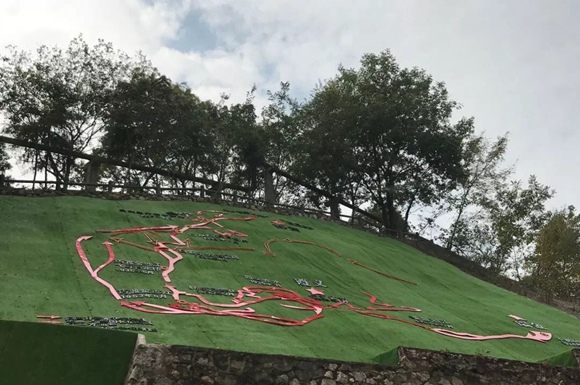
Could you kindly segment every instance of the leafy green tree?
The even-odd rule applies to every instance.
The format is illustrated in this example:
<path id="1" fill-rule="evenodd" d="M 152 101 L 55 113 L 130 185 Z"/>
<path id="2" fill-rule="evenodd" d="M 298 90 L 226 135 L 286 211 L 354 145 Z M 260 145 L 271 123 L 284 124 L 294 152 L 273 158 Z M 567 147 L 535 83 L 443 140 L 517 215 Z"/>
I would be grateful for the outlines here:
<path id="1" fill-rule="evenodd" d="M 246 100 L 242 103 L 227 105 L 228 95 L 223 95 L 219 103 L 213 106 L 210 116 L 210 136 L 216 152 L 212 159 L 215 171 L 211 176 L 218 182 L 214 189 L 219 192 L 224 184 L 228 179 L 235 182 L 247 182 L 255 188 L 256 182 L 258 165 L 262 158 L 262 147 L 261 142 L 256 132 L 256 116 L 255 108 L 252 102 L 255 88 L 248 93 Z"/>
<path id="2" fill-rule="evenodd" d="M 142 56 L 131 58 L 124 54 L 113 49 L 112 45 L 100 40 L 93 46 L 89 46 L 81 36 L 72 40 L 66 50 L 55 47 L 40 46 L 35 53 L 19 51 L 14 47 L 9 47 L 8 52 L 0 58 L 0 108 L 7 121 L 5 132 L 17 138 L 54 147 L 79 151 L 84 151 L 94 146 L 103 128 L 103 119 L 110 96 L 118 81 L 128 77 L 132 68 L 149 66 Z M 43 155 L 37 150 L 26 148 L 22 159 L 32 164 L 35 171 L 44 168 L 66 187 L 75 164 L 75 159 L 70 156 L 63 156 L 48 152 Z"/>
<path id="3" fill-rule="evenodd" d="M 301 130 L 298 118 L 301 105 L 290 96 L 290 83 L 282 82 L 278 91 L 268 91 L 269 104 L 264 107 L 261 112 L 261 118 L 258 129 L 264 141 L 264 148 L 263 155 L 265 162 L 292 173 L 297 173 L 295 166 L 296 158 L 301 152 L 299 137 Z M 277 201 L 297 205 L 306 205 L 307 201 L 306 197 L 307 192 L 295 183 L 279 175 L 274 175 L 274 187 L 277 193 Z"/>
<path id="4" fill-rule="evenodd" d="M 297 151 L 295 151 L 295 161 L 292 167 L 293 173 L 309 183 L 333 195 L 337 200 L 328 202 L 332 212 L 335 217 L 339 215 L 338 199 L 349 199 L 355 206 L 362 194 L 359 181 L 355 172 L 356 165 L 352 148 L 353 144 L 349 142 L 349 138 L 341 133 L 339 127 L 356 124 L 350 107 L 353 101 L 348 99 L 348 92 L 340 88 L 351 84 L 331 81 L 316 89 L 311 100 L 304 104 L 294 113 L 296 123 L 300 129 L 297 140 Z"/>
<path id="5" fill-rule="evenodd" d="M 332 138 L 340 138 L 348 152 L 343 155 L 355 165 L 353 171 L 372 201 L 380 208 L 384 224 L 389 228 L 400 229 L 406 225 L 399 223 L 397 211 L 398 206 L 408 207 L 418 203 L 430 204 L 438 200 L 443 191 L 449 191 L 465 174 L 461 163 L 463 143 L 473 130 L 471 119 L 463 119 L 454 125 L 450 121 L 453 112 L 460 106 L 450 99 L 444 84 L 433 80 L 425 71 L 415 68 L 402 70 L 389 50 L 378 55 L 370 54 L 363 56 L 358 70 L 340 67 L 338 75 L 315 91 L 314 99 L 336 100 L 336 108 L 328 109 L 329 102 L 313 106 L 312 117 L 319 120 L 313 126 L 332 132 Z M 336 168 L 330 168 L 326 179 L 337 181 Z"/>
<path id="6" fill-rule="evenodd" d="M 467 222 L 463 219 L 479 207 L 484 200 L 492 193 L 497 182 L 506 180 L 511 173 L 511 169 L 501 168 L 508 142 L 507 135 L 500 137 L 494 142 L 490 143 L 483 135 L 473 135 L 465 144 L 464 154 L 462 162 L 466 177 L 459 181 L 457 188 L 446 197 L 447 209 L 455 215 L 452 223 L 442 236 L 446 248 L 453 250 L 455 239 L 461 231 L 460 227 L 464 227 L 470 223 L 475 224 L 472 216 Z"/>
<path id="7" fill-rule="evenodd" d="M 513 275 L 518 279 L 522 279 L 525 272 L 525 267 L 533 253 L 534 241 L 537 233 L 546 221 L 548 214 L 545 209 L 545 202 L 552 197 L 554 193 L 550 188 L 539 183 L 535 177 L 531 175 L 525 188 L 520 181 L 505 182 L 496 180 L 492 191 L 486 197 L 482 197 L 479 210 L 469 213 L 456 222 L 455 236 L 452 250 L 465 257 L 476 261 L 488 268 L 495 274 L 508 274 Z"/>
<path id="8" fill-rule="evenodd" d="M 574 293 L 574 289 L 580 288 L 580 215 L 576 213 L 574 207 L 570 206 L 566 210 L 562 210 L 552 213 L 550 219 L 539 231 L 536 237 L 536 245 L 534 254 L 531 260 L 532 274 L 532 280 L 538 287 L 542 288 L 548 297 L 558 296 L 571 297 Z"/>
<path id="9" fill-rule="evenodd" d="M 119 82 L 110 99 L 104 119 L 105 133 L 101 141 L 104 152 L 109 156 L 132 163 L 168 169 L 195 175 L 202 167 L 207 173 L 213 146 L 208 135 L 208 110 L 212 105 L 200 101 L 186 86 L 172 83 L 170 79 L 155 72 L 150 73 L 137 70 L 130 80 Z M 132 177 L 127 175 L 128 181 L 140 179 L 140 184 L 145 185 L 154 175 L 142 175 L 136 172 Z M 169 182 L 176 188 L 179 181 L 174 179 Z M 181 187 L 186 187 L 186 181 L 181 181 Z"/>
<path id="10" fill-rule="evenodd" d="M 498 189 L 493 199 L 488 200 L 486 204 L 489 208 L 492 225 L 498 240 L 498 245 L 493 263 L 493 267 L 501 271 L 511 269 L 517 278 L 521 279 L 523 273 L 522 269 L 531 252 L 536 234 L 546 221 L 548 214 L 545 209 L 545 202 L 554 196 L 554 191 L 547 186 L 540 184 L 534 175 L 529 177 L 527 189 L 522 187 L 520 182 L 513 182 L 509 185 Z"/>

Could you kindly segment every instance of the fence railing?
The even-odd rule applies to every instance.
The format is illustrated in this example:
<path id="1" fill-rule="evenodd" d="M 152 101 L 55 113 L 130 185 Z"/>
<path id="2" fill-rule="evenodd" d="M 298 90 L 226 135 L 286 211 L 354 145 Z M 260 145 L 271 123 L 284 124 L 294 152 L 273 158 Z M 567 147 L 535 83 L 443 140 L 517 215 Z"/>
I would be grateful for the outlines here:
<path id="1" fill-rule="evenodd" d="M 119 184 L 113 182 L 99 183 L 69 182 L 66 191 L 72 191 L 101 192 L 112 193 L 116 192 L 148 194 L 154 196 L 175 196 L 197 198 L 213 197 L 220 201 L 225 201 L 236 203 L 256 204 L 262 206 L 269 206 L 274 209 L 281 209 L 297 211 L 305 214 L 331 217 L 331 212 L 305 207 L 281 203 L 268 204 L 265 200 L 241 194 L 235 190 L 233 192 L 219 191 L 203 187 L 175 187 L 147 186 Z M 45 186 L 55 186 L 62 183 L 52 180 L 26 180 L 14 179 L 6 180 L 0 173 L 0 189 L 8 187 L 10 185 L 21 185 L 28 186 L 32 185 Z M 352 216 L 340 214 L 339 216 L 341 220 L 345 219 L 349 220 Z M 43 187 L 38 190 L 44 190 Z"/>

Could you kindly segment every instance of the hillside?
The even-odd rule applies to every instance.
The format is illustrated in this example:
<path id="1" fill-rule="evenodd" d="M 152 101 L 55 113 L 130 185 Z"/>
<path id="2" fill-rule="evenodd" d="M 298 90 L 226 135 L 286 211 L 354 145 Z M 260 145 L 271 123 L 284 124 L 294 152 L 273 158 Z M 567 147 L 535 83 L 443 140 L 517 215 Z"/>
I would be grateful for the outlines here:
<path id="1" fill-rule="evenodd" d="M 561 343 L 557 338 L 580 339 L 580 319 L 504 290 L 465 274 L 449 264 L 427 256 L 401 243 L 323 221 L 301 217 L 287 217 L 264 212 L 252 220 L 220 220 L 208 225 L 209 229 L 190 229 L 172 238 L 164 230 L 130 233 L 99 233 L 95 231 L 174 225 L 182 227 L 196 223 L 196 212 L 202 210 L 242 210 L 231 207 L 192 202 L 112 201 L 80 197 L 22 197 L 0 196 L 0 320 L 35 321 L 36 315 L 134 317 L 150 320 L 158 331 L 145 333 L 149 342 L 190 345 L 263 353 L 270 353 L 366 362 L 396 363 L 395 348 L 403 346 L 483 355 L 534 362 L 548 361 L 559 364 L 571 364 L 571 347 Z M 186 304 L 200 301 L 181 294 L 182 306 L 203 314 L 151 314 L 122 306 L 107 288 L 94 280 L 80 258 L 75 242 L 82 236 L 93 236 L 77 241 L 93 270 L 107 261 L 109 248 L 116 259 L 169 265 L 159 250 L 149 251 L 157 240 L 168 246 L 160 251 L 175 259 L 174 250 L 204 246 L 254 248 L 250 251 L 189 250 L 196 253 L 234 255 L 240 258 L 222 261 L 183 252 L 172 273 L 169 269 L 146 274 L 117 271 L 113 262 L 97 274 L 116 289 L 147 289 L 166 290 L 163 273 L 177 291 L 195 293 L 189 286 L 238 290 L 245 286 L 260 286 L 244 277 L 249 276 L 280 282 L 282 287 L 298 294 L 275 289 L 262 293 L 252 289 L 260 297 L 277 296 L 277 300 L 252 303 L 256 298 L 248 291 L 242 300 L 249 303 L 228 316 L 218 312 L 229 309 L 213 305 L 201 306 Z M 488 337 L 500 335 L 525 336 L 531 330 L 550 332 L 553 338 L 547 342 L 516 338 L 470 341 L 419 327 L 410 316 L 444 320 L 453 327 L 452 332 Z M 315 315 L 316 306 L 308 292 L 316 279 L 327 287 L 315 287 L 326 295 L 347 299 L 349 304 L 330 308 L 336 302 L 320 302 L 322 317 L 300 326 L 283 326 L 259 322 L 257 314 L 267 315 L 262 320 L 297 323 Z M 175 300 L 167 299 L 123 299 L 138 303 L 129 306 L 154 311 L 168 308 Z M 237 243 L 206 239 L 197 235 L 216 235 L 214 231 L 236 230 L 235 237 L 248 241 Z M 508 315 L 515 315 L 544 326 L 546 330 L 519 327 Z M 147 217 L 127 211 L 160 214 L 170 212 L 192 214 L 187 218 Z M 232 296 L 204 295 L 207 300 L 232 306 Z M 248 218 L 250 214 L 225 211 L 222 218 Z M 285 221 L 297 231 L 275 227 L 271 220 Z M 275 238 L 280 241 L 269 244 L 274 256 L 265 254 L 264 242 Z M 309 286 L 300 286 L 294 281 L 299 278 L 309 281 Z M 211 220 L 216 212 L 203 212 L 204 219 Z M 309 308 L 304 310 L 279 306 L 283 304 Z M 285 238 L 316 243 L 283 242 Z M 144 305 L 139 302 L 146 302 L 163 308 Z M 286 301 L 278 300 L 283 294 L 288 296 Z M 391 278 L 366 268 L 389 274 Z M 349 259 L 365 266 L 355 265 Z"/>

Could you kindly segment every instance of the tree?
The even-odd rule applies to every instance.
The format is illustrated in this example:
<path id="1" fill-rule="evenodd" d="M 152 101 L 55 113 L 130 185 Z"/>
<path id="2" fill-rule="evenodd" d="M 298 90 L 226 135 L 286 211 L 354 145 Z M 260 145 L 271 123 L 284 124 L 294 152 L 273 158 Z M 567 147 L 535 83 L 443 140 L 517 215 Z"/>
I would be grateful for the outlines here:
<path id="1" fill-rule="evenodd" d="M 457 188 L 448 195 L 446 201 L 449 210 L 456 214 L 448 230 L 444 231 L 442 238 L 447 249 L 453 250 L 455 240 L 461 228 L 469 223 L 473 223 L 473 217 L 468 221 L 464 221 L 464 217 L 470 214 L 469 209 L 473 208 L 477 209 L 493 190 L 495 184 L 508 178 L 512 170 L 501 168 L 508 142 L 507 135 L 498 138 L 495 142 L 491 143 L 482 135 L 473 135 L 465 144 L 464 154 L 462 162 L 466 177 L 459 181 Z"/>
<path id="2" fill-rule="evenodd" d="M 35 54 L 10 47 L 8 54 L 1 57 L 0 72 L 0 108 L 7 120 L 6 132 L 19 139 L 82 152 L 95 145 L 95 141 L 102 132 L 102 122 L 109 98 L 118 81 L 128 77 L 132 68 L 150 66 L 141 55 L 133 59 L 113 49 L 112 45 L 101 40 L 94 46 L 89 46 L 81 36 L 72 40 L 65 51 L 57 47 L 49 48 L 45 46 L 39 47 Z M 75 158 L 68 156 L 62 156 L 47 152 L 42 157 L 38 150 L 26 149 L 23 156 L 24 160 L 33 163 L 32 167 L 36 171 L 44 168 L 66 187 L 75 164 Z"/>
<path id="3" fill-rule="evenodd" d="M 295 157 L 295 162 L 292 167 L 293 173 L 307 182 L 331 194 L 337 198 L 328 202 L 332 213 L 335 218 L 339 215 L 339 200 L 347 198 L 355 206 L 362 194 L 359 181 L 354 170 L 356 166 L 351 144 L 348 137 L 340 132 L 341 127 L 355 124 L 353 111 L 350 107 L 353 101 L 347 97 L 351 92 L 340 88 L 351 84 L 334 81 L 330 81 L 323 86 L 319 86 L 315 91 L 311 100 L 303 105 L 294 113 L 296 123 L 300 129 L 298 136 Z"/>
<path id="4" fill-rule="evenodd" d="M 401 69 L 390 52 L 386 51 L 376 55 L 372 54 L 364 55 L 359 70 L 340 67 L 338 75 L 315 91 L 314 98 L 333 99 L 337 101 L 334 110 L 328 110 L 328 102 L 313 106 L 312 117 L 318 120 L 315 126 L 332 132 L 331 136 L 345 142 L 347 151 L 344 156 L 353 161 L 356 180 L 361 183 L 373 203 L 378 205 L 385 225 L 393 230 L 406 226 L 398 220 L 397 206 L 408 207 L 418 203 L 429 204 L 439 199 L 442 192 L 450 190 L 465 175 L 461 164 L 463 143 L 473 130 L 471 119 L 463 119 L 453 125 L 450 121 L 453 112 L 460 106 L 450 99 L 443 83 L 433 81 L 432 77 L 421 69 Z M 337 168 L 330 168 L 326 179 L 337 181 L 334 174 Z"/>
<path id="5" fill-rule="evenodd" d="M 227 105 L 228 95 L 222 95 L 222 100 L 218 104 L 213 106 L 210 116 L 210 134 L 212 142 L 215 147 L 215 154 L 212 159 L 216 171 L 215 177 L 217 184 L 214 188 L 217 192 L 221 191 L 223 185 L 228 177 L 231 181 L 240 182 L 244 179 L 255 188 L 257 175 L 257 167 L 262 161 L 262 144 L 256 132 L 256 114 L 253 100 L 255 87 L 248 94 L 244 102 L 231 105 Z"/>
<path id="6" fill-rule="evenodd" d="M 261 118 L 258 129 L 264 141 L 264 149 L 263 154 L 265 162 L 286 171 L 293 172 L 297 171 L 293 168 L 297 156 L 302 150 L 299 143 L 300 127 L 298 119 L 300 104 L 290 97 L 290 83 L 282 82 L 278 91 L 268 91 L 268 99 L 270 103 L 261 110 Z M 283 177 L 276 175 L 274 181 L 274 187 L 277 193 L 277 199 L 288 203 L 301 205 L 305 203 L 304 192 L 299 186 Z"/>
<path id="7" fill-rule="evenodd" d="M 111 96 L 104 118 L 105 134 L 102 138 L 102 148 L 108 156 L 137 164 L 159 167 L 195 175 L 200 167 L 208 171 L 213 146 L 208 136 L 207 118 L 209 105 L 200 101 L 185 85 L 175 84 L 169 79 L 156 72 L 144 72 L 137 69 L 129 81 L 120 81 Z M 140 185 L 145 185 L 154 175 L 127 175 L 127 183 L 140 178 Z M 177 187 L 177 180 L 172 180 L 173 187 Z M 182 187 L 186 187 L 186 182 L 182 180 Z"/>
<path id="8" fill-rule="evenodd" d="M 537 233 L 547 219 L 547 213 L 545 209 L 545 202 L 553 196 L 554 192 L 538 182 L 535 176 L 530 176 L 527 187 L 523 187 L 521 181 L 495 181 L 493 191 L 480 200 L 481 208 L 475 212 L 469 213 L 456 223 L 453 251 L 460 255 L 478 262 L 495 274 L 509 273 L 513 275 L 518 279 L 522 279 L 525 272 L 525 267 L 533 252 L 534 242 Z"/>
<path id="9" fill-rule="evenodd" d="M 580 215 L 575 213 L 575 207 L 571 206 L 566 209 L 553 212 L 548 222 L 541 228 L 536 237 L 536 244 L 535 251 L 531 260 L 533 282 L 539 287 L 543 289 L 547 297 L 560 296 L 571 297 L 574 293 L 574 288 L 580 287 Z"/>
<path id="10" fill-rule="evenodd" d="M 0 143 L 0 174 L 4 174 L 7 171 L 11 169 L 11 165 L 9 162 L 10 157 L 9 156 L 7 152 L 5 147 L 6 147 L 4 143 Z"/>

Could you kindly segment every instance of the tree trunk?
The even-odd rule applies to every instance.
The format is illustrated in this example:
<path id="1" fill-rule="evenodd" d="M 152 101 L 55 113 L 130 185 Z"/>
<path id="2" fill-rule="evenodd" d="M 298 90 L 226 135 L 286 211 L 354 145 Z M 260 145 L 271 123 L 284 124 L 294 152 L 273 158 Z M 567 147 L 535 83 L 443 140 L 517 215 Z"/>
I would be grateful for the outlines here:
<path id="1" fill-rule="evenodd" d="M 403 231 L 407 232 L 409 228 L 408 223 L 408 221 L 410 214 L 411 209 L 414 203 L 415 199 L 412 199 L 409 203 L 407 209 L 405 213 L 404 224 L 404 226 Z"/>
<path id="2" fill-rule="evenodd" d="M 462 198 L 462 202 L 459 208 L 458 214 L 454 222 L 451 227 L 451 233 L 447 241 L 446 245 L 446 249 L 450 250 L 453 246 L 454 239 L 456 235 L 457 230 L 457 226 L 467 205 L 466 203 L 467 197 L 470 191 L 470 189 L 468 189 L 465 193 Z"/>
<path id="3" fill-rule="evenodd" d="M 387 191 L 387 200 L 386 204 L 387 214 L 387 224 L 388 228 L 392 230 L 396 230 L 398 226 L 397 225 L 397 219 L 395 214 L 394 199 L 394 195 L 392 191 Z"/>
<path id="4" fill-rule="evenodd" d="M 38 151 L 35 151 L 34 171 L 33 177 L 32 190 L 36 189 L 35 188 L 36 179 L 37 173 L 38 155 Z"/>

